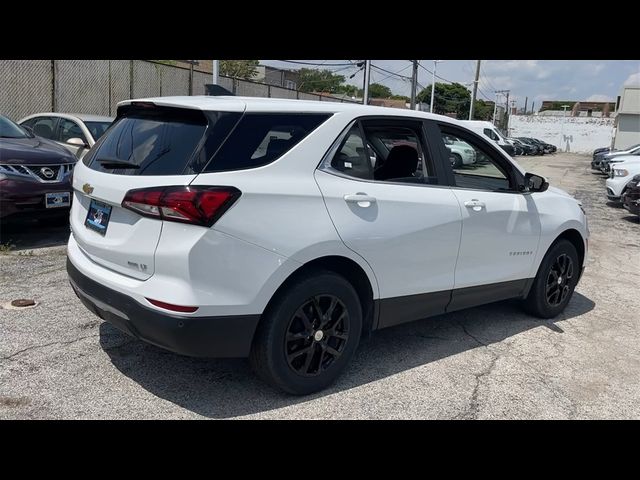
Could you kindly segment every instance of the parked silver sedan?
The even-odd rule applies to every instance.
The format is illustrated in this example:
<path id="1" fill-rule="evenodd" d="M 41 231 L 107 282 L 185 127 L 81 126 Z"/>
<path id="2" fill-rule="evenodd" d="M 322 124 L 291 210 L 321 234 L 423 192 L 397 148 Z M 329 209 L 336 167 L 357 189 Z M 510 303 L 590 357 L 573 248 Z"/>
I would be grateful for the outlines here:
<path id="1" fill-rule="evenodd" d="M 35 135 L 52 140 L 62 145 L 75 154 L 77 158 L 82 158 L 88 149 L 105 133 L 115 118 L 88 114 L 71 114 L 54 112 L 33 114 L 21 119 L 17 123 L 32 130 Z"/>

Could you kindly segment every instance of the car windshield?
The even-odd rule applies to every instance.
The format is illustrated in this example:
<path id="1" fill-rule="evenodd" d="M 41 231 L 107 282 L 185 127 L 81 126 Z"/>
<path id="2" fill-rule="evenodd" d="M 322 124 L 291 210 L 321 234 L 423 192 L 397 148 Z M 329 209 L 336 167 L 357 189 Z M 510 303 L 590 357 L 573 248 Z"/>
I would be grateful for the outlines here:
<path id="1" fill-rule="evenodd" d="M 87 121 L 84 122 L 86 126 L 90 132 L 94 140 L 97 141 L 106 131 L 113 122 L 107 122 Z"/>
<path id="2" fill-rule="evenodd" d="M 30 136 L 26 130 L 21 127 L 5 117 L 0 116 L 0 138 L 29 138 Z"/>

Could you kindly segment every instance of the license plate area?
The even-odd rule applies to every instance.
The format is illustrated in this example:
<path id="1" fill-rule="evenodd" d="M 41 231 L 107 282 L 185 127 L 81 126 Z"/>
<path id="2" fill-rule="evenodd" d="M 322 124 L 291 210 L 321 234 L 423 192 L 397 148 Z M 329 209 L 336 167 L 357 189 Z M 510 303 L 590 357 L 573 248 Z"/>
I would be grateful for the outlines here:
<path id="1" fill-rule="evenodd" d="M 48 210 L 48 208 L 70 207 L 70 192 L 55 192 L 53 193 L 45 193 L 45 206 Z"/>
<path id="2" fill-rule="evenodd" d="M 103 203 L 92 199 L 88 211 L 85 221 L 85 225 L 87 228 L 96 232 L 103 236 L 106 234 L 107 229 L 109 222 L 112 209 L 112 206 Z"/>

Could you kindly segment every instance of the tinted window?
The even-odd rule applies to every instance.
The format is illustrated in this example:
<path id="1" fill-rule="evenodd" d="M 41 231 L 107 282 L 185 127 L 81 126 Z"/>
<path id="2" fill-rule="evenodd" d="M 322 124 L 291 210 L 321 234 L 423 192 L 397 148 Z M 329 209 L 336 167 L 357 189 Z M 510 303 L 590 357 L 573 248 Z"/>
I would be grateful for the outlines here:
<path id="1" fill-rule="evenodd" d="M 327 114 L 263 114 L 249 113 L 244 115 L 229 137 L 205 168 L 206 172 L 220 171 L 253 168 L 267 164 L 274 161 L 286 153 L 329 117 Z"/>
<path id="2" fill-rule="evenodd" d="M 97 141 L 105 132 L 108 129 L 112 122 L 85 122 L 86 127 L 90 132 L 94 140 Z"/>
<path id="3" fill-rule="evenodd" d="M 374 180 L 406 183 L 437 183 L 431 159 L 426 148 L 422 132 L 422 123 L 416 121 L 392 119 L 386 120 L 375 119 L 377 120 L 363 120 L 363 126 L 367 140 L 376 153 L 376 160 L 374 172 Z"/>
<path id="4" fill-rule="evenodd" d="M 79 138 L 87 144 L 87 140 L 80 127 L 76 122 L 67 119 L 61 118 L 59 124 L 59 136 L 58 141 L 65 142 L 72 138 Z"/>
<path id="5" fill-rule="evenodd" d="M 470 136 L 456 135 L 458 142 L 454 143 L 448 143 L 453 133 L 445 130 L 442 134 L 442 140 L 448 155 L 454 173 L 455 185 L 462 188 L 467 188 L 492 191 L 508 191 L 512 189 L 509 177 L 508 165 L 505 165 L 503 160 L 498 160 L 497 153 L 492 152 L 488 146 Z"/>
<path id="6" fill-rule="evenodd" d="M 140 175 L 176 175 L 184 172 L 201 140 L 207 127 L 207 120 L 202 112 L 167 108 L 154 108 L 147 112 L 135 110 L 117 120 L 109 131 L 90 152 L 90 158 L 85 162 L 93 169 L 117 174 Z M 140 166 L 137 168 L 108 170 L 102 167 L 98 160 L 108 160 L 128 162 Z"/>
<path id="7" fill-rule="evenodd" d="M 368 160 L 363 138 L 358 124 L 356 123 L 351 128 L 342 142 L 340 147 L 332 159 L 331 166 L 335 169 L 348 175 L 353 177 L 365 179 L 373 179 L 373 168 L 371 160 Z"/>
<path id="8" fill-rule="evenodd" d="M 34 122 L 32 127 L 35 135 L 45 138 L 50 139 L 54 139 L 55 120 L 57 119 L 50 117 L 38 117 Z"/>

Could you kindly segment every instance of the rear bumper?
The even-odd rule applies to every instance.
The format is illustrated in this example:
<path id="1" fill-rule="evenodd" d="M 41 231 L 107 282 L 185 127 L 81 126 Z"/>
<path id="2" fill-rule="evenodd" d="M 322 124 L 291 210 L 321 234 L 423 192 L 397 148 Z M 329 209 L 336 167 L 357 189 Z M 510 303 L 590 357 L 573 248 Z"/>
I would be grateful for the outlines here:
<path id="1" fill-rule="evenodd" d="M 249 353 L 253 336 L 261 315 L 242 315 L 207 317 L 183 316 L 160 312 L 145 307 L 131 297 L 102 285 L 82 273 L 67 258 L 67 269 L 71 285 L 78 297 L 87 308 L 99 317 L 126 333 L 139 339 L 179 354 L 200 357 L 246 357 Z"/>

